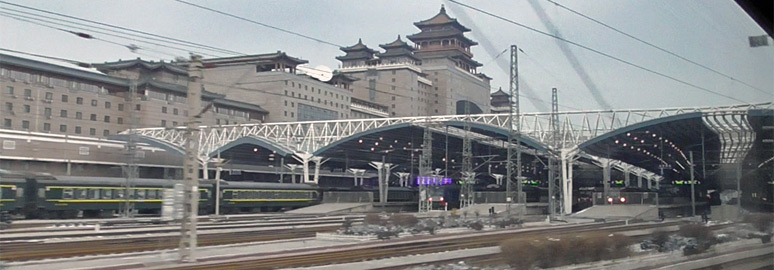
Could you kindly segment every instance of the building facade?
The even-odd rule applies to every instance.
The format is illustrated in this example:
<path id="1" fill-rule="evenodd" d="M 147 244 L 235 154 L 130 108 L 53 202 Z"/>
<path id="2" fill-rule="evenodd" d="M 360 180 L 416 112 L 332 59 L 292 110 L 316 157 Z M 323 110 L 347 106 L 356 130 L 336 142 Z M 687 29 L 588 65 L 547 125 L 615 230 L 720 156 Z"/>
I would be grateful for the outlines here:
<path id="1" fill-rule="evenodd" d="M 448 16 L 443 6 L 439 13 L 430 19 L 414 23 L 421 32 L 406 37 L 415 44 L 410 45 L 399 37 L 394 41 L 380 46 L 384 52 L 371 49 L 359 40 L 357 44 L 340 49 L 346 54 L 336 58 L 343 63 L 337 71 L 359 79 L 353 83 L 353 95 L 358 99 L 379 104 L 387 107 L 391 117 L 458 114 L 464 113 L 465 104 L 469 102 L 471 114 L 489 112 L 489 102 L 490 78 L 476 70 L 482 65 L 474 60 L 469 48 L 477 43 L 465 37 L 464 33 L 470 31 L 454 19 Z"/>
<path id="2" fill-rule="evenodd" d="M 207 67 L 203 71 L 203 80 L 205 89 L 221 95 L 225 95 L 228 100 L 238 100 L 257 105 L 268 111 L 266 122 L 284 122 L 346 119 L 350 118 L 350 107 L 352 92 L 350 81 L 343 78 L 338 78 L 323 82 L 313 77 L 297 73 L 296 67 L 308 61 L 289 56 L 283 52 L 266 54 L 221 58 L 203 59 L 203 64 Z"/>
<path id="3" fill-rule="evenodd" d="M 0 113 L 3 129 L 103 138 L 131 128 L 131 114 L 136 118 L 136 127 L 171 127 L 184 125 L 188 114 L 186 102 L 187 76 L 185 71 L 179 69 L 171 70 L 168 63 L 152 63 L 139 60 L 125 61 L 96 65 L 104 74 L 90 70 L 63 66 L 10 55 L 0 55 L 0 87 L 3 107 Z M 202 95 L 204 104 L 212 103 L 209 111 L 202 113 L 202 123 L 211 125 L 227 121 L 234 123 L 262 122 L 268 112 L 258 106 L 240 101 L 224 99 L 223 95 L 206 92 Z M 130 87 L 133 83 L 137 88 L 135 100 L 131 100 Z"/>

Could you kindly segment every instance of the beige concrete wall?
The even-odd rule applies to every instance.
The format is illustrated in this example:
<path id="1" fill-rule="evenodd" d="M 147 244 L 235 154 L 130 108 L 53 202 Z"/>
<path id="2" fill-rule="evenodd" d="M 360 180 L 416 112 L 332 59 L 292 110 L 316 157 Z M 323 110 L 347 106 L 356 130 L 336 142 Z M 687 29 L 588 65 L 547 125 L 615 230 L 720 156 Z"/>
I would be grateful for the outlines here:
<path id="1" fill-rule="evenodd" d="M 350 117 L 350 99 L 352 95 L 351 90 L 343 89 L 300 75 L 277 71 L 255 73 L 254 66 L 228 66 L 228 67 L 208 69 L 204 75 L 205 86 L 208 91 L 226 95 L 227 98 L 256 104 L 270 112 L 265 122 L 280 122 L 299 121 L 298 111 L 298 104 L 303 104 L 331 111 L 337 113 L 337 119 L 346 119 Z"/>
<path id="2" fill-rule="evenodd" d="M 376 67 L 370 71 L 363 69 L 343 69 L 338 71 L 345 73 L 358 79 L 354 82 L 352 87 L 356 98 L 386 106 L 391 117 L 401 117 L 422 116 L 428 113 L 428 104 L 432 104 L 434 96 L 430 86 L 424 83 L 419 82 L 418 67 L 414 66 L 414 69 L 407 68 L 406 65 L 399 64 L 395 65 L 387 65 Z M 370 88 L 370 80 L 375 80 L 375 92 L 372 99 Z"/>

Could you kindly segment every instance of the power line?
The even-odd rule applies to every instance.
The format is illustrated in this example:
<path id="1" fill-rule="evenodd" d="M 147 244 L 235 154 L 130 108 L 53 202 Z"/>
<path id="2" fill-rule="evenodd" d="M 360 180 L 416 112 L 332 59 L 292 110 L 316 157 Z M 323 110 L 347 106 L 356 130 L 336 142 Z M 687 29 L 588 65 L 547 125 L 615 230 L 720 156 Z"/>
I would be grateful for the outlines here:
<path id="1" fill-rule="evenodd" d="M 90 29 L 80 28 L 75 26 L 67 25 L 67 27 L 77 28 L 85 30 L 130 40 L 138 42 L 141 42 L 184 51 L 190 51 L 189 49 L 171 46 L 135 39 L 138 38 L 156 41 L 188 47 L 221 53 L 221 51 L 198 46 L 188 45 L 184 43 L 171 41 L 159 38 L 148 37 L 146 36 L 123 32 L 109 28 L 101 27 L 96 26 L 62 19 L 13 9 L 7 8 L 3 8 L 6 10 L 28 15 L 35 17 L 33 18 L 17 14 L 9 13 L 13 15 L 36 20 L 47 21 L 43 19 L 55 20 L 57 22 L 46 21 L 51 24 L 64 25 L 60 23 L 66 23 L 91 28 L 112 32 L 117 34 L 106 33 L 97 31 Z M 212 54 L 201 53 L 206 55 L 217 56 Z M 133 37 L 132 39 L 125 36 Z M 199 51 L 194 53 L 200 53 Z"/>
<path id="2" fill-rule="evenodd" d="M 174 47 L 152 42 L 142 41 L 126 37 L 85 28 L 72 26 L 50 21 L 44 19 L 4 12 L 0 12 L 0 16 L 2 16 L 37 25 L 74 34 L 82 38 L 93 39 L 109 43 L 127 48 L 133 52 L 139 49 L 146 50 L 174 57 L 178 57 L 179 55 L 172 54 L 160 51 L 139 47 L 135 45 L 125 45 L 112 41 L 95 37 L 95 36 L 85 33 L 68 30 L 40 23 L 43 22 L 59 26 L 88 31 L 101 34 L 139 42 L 142 42 L 150 44 L 169 48 L 188 52 L 188 49 Z M 31 21 L 29 20 L 36 20 L 40 22 Z M 207 54 L 205 55 L 216 56 L 211 54 Z"/>
<path id="3" fill-rule="evenodd" d="M 734 78 L 721 72 L 686 58 L 677 54 L 634 36 L 593 18 L 558 3 L 552 0 L 545 0 L 561 8 L 594 22 L 614 31 L 633 39 L 638 41 L 651 47 L 673 56 L 690 63 L 703 68 L 717 74 L 732 80 L 766 94 L 771 94 L 761 89 L 751 85 L 743 81 Z"/>
<path id="4" fill-rule="evenodd" d="M 531 27 L 483 10 L 460 2 L 456 0 L 448 0 L 451 2 L 456 4 L 478 12 L 501 20 L 540 34 L 563 41 L 581 48 L 609 58 L 625 64 L 648 72 L 686 85 L 700 90 L 743 103 L 749 103 L 739 99 L 702 87 L 674 77 L 633 63 L 614 56 L 578 43 Z"/>
<path id="5" fill-rule="evenodd" d="M 109 27 L 115 28 L 136 33 L 155 37 L 160 38 L 167 39 L 178 42 L 189 44 L 195 46 L 199 46 L 203 48 L 207 48 L 220 51 L 231 54 L 240 55 L 245 55 L 244 53 L 228 50 L 192 42 L 169 37 L 159 35 L 151 33 L 119 26 L 109 24 L 86 19 L 81 18 L 64 14 L 54 12 L 31 7 L 13 3 L 8 2 L 0 0 L 0 3 L 36 11 L 44 13 L 87 22 Z"/>
<path id="6" fill-rule="evenodd" d="M 315 41 L 321 43 L 339 48 L 344 46 L 333 43 L 316 38 L 303 34 L 270 25 L 253 20 L 243 17 L 235 15 L 222 11 L 206 7 L 181 0 L 175 0 L 176 1 L 188 5 L 223 15 L 262 26 L 297 36 Z"/>
<path id="7" fill-rule="evenodd" d="M 0 48 L 0 50 L 9 52 L 22 54 L 37 57 L 49 59 L 54 60 L 61 61 L 76 65 L 80 67 L 88 68 L 91 67 L 91 64 L 67 59 L 48 56 L 37 54 L 19 51 L 13 50 L 12 49 Z"/>

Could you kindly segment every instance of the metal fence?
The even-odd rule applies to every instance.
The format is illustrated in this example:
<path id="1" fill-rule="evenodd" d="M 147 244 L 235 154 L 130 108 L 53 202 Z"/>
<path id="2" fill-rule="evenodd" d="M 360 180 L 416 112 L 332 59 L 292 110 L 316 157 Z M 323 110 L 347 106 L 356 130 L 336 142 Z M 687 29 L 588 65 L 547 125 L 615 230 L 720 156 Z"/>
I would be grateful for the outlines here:
<path id="1" fill-rule="evenodd" d="M 322 203 L 374 203 L 373 193 L 369 192 L 323 192 L 323 198 Z"/>
<path id="2" fill-rule="evenodd" d="M 492 191 L 494 192 L 475 192 L 474 199 L 474 203 L 478 204 L 497 203 L 508 203 L 506 192 L 499 191 L 501 192 Z M 522 191 L 520 198 L 521 203 L 526 203 L 526 193 Z"/>

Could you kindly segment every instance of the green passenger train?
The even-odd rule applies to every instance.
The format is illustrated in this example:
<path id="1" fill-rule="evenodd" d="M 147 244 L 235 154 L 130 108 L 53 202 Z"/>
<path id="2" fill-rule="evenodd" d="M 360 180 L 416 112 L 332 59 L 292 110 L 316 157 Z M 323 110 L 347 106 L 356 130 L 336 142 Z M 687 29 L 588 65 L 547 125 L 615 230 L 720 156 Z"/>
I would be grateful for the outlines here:
<path id="1" fill-rule="evenodd" d="M 139 214 L 160 214 L 164 190 L 174 188 L 174 184 L 183 183 L 179 180 L 159 179 L 135 179 L 128 195 L 123 185 L 125 178 L 62 176 L 39 174 L 19 173 L 0 170 L 0 211 L 29 218 L 75 218 L 79 216 L 88 217 L 109 217 L 114 215 L 125 202 L 127 196 Z M 319 203 L 320 199 L 320 192 L 318 187 L 306 184 L 295 184 L 221 181 L 220 213 L 265 212 L 304 207 Z M 205 180 L 200 183 L 199 190 L 200 194 L 199 213 L 204 214 L 214 213 L 216 193 L 214 180 Z"/>

